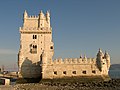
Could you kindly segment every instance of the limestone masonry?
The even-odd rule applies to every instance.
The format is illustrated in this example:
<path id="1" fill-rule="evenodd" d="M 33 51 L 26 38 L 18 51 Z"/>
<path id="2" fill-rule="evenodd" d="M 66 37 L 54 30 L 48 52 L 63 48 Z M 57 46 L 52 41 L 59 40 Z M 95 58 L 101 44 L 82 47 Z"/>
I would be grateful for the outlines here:
<path id="1" fill-rule="evenodd" d="M 80 56 L 80 58 L 69 58 L 63 59 L 59 58 L 54 60 L 52 58 L 54 54 L 54 44 L 52 40 L 52 28 L 50 24 L 50 13 L 47 11 L 45 16 L 41 10 L 38 16 L 29 16 L 26 11 L 25 11 L 23 15 L 23 26 L 19 28 L 20 32 L 20 47 L 18 55 L 19 76 L 21 78 L 35 78 L 42 77 L 42 79 L 51 79 L 58 78 L 71 77 L 78 76 L 76 77 L 85 76 L 107 76 L 108 74 L 109 69 L 110 65 L 110 57 L 108 53 L 106 51 L 104 55 L 100 48 L 99 50 L 96 57 L 97 58 L 87 58 L 85 55 L 84 57 Z"/>

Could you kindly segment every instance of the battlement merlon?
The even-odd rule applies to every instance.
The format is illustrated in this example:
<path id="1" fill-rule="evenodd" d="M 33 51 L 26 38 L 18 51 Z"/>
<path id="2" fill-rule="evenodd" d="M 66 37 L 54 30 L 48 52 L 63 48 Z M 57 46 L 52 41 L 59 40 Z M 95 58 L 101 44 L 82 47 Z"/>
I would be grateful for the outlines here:
<path id="1" fill-rule="evenodd" d="M 101 49 L 99 49 L 98 53 L 96 58 L 87 58 L 85 54 L 83 58 L 82 57 L 81 55 L 80 58 L 69 58 L 61 59 L 63 58 L 58 58 L 52 61 L 53 64 L 98 64 L 98 68 L 99 67 L 101 66 L 100 62 L 101 64 L 103 61 L 104 65 L 106 65 L 109 70 L 110 64 L 110 56 L 106 51 L 104 55 Z M 97 63 L 99 60 L 99 64 Z"/>
<path id="2" fill-rule="evenodd" d="M 96 58 L 69 58 L 61 59 L 63 58 L 59 58 L 52 61 L 53 64 L 96 64 Z"/>

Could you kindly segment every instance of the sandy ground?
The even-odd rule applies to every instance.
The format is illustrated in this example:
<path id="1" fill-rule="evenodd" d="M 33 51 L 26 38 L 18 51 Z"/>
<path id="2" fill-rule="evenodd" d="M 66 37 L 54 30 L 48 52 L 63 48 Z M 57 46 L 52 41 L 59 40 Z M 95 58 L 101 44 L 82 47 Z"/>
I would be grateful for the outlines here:
<path id="1" fill-rule="evenodd" d="M 1 85 L 0 88 L 0 90 L 58 90 L 56 86 L 50 86 L 38 84 L 34 84 L 33 83 L 29 84 L 22 84 L 12 85 L 8 85 L 4 86 L 6 85 Z"/>

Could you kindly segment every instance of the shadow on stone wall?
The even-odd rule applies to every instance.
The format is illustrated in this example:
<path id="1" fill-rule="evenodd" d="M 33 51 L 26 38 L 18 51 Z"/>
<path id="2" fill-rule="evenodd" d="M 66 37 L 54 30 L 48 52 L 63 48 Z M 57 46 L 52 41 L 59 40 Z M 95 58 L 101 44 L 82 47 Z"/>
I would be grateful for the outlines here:
<path id="1" fill-rule="evenodd" d="M 22 78 L 23 78 L 27 80 L 28 81 L 29 79 L 31 83 L 33 77 L 33 83 L 36 77 L 36 79 L 39 78 L 39 80 L 40 80 L 42 76 L 41 71 L 42 73 L 42 69 L 40 65 L 41 62 L 40 61 L 35 63 L 31 63 L 33 62 L 27 58 L 26 58 L 22 64 L 21 69 L 21 73 L 20 71 Z"/>
<path id="2" fill-rule="evenodd" d="M 101 67 L 102 69 L 102 66 L 100 61 L 97 57 L 96 64 L 97 68 L 101 71 L 102 71 Z"/>

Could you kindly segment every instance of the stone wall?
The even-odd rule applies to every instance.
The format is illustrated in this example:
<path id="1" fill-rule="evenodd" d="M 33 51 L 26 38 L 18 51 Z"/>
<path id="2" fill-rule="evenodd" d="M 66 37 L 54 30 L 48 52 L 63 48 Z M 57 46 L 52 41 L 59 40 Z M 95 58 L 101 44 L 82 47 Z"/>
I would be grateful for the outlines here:
<path id="1" fill-rule="evenodd" d="M 42 78 L 45 79 L 61 78 L 70 77 L 74 77 L 89 76 L 108 76 L 108 72 L 109 68 L 107 68 L 107 60 L 104 56 L 101 50 L 99 50 L 97 55 L 97 58 L 87 58 L 86 55 L 83 59 L 82 57 L 78 58 L 64 58 L 66 59 L 59 58 L 54 60 L 49 63 L 43 64 L 42 68 L 45 68 L 43 69 L 42 70 Z M 101 56 L 98 57 L 98 55 L 99 55 Z M 97 63 L 99 62 L 102 64 Z M 101 64 L 101 68 L 100 66 Z"/>
<path id="2" fill-rule="evenodd" d="M 94 58 L 89 58 L 86 60 L 79 58 L 71 59 L 73 58 L 69 58 L 67 59 L 63 59 L 65 60 L 59 59 L 57 59 L 52 62 L 51 63 L 51 64 L 46 65 L 45 70 L 44 68 L 44 72 L 42 72 L 44 76 L 43 79 L 52 78 L 50 79 L 55 78 L 60 78 L 67 77 L 82 76 L 97 76 L 102 75 L 102 72 L 97 68 L 96 59 Z M 106 73 L 105 75 L 107 75 Z"/>

